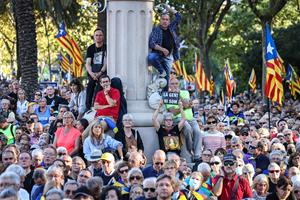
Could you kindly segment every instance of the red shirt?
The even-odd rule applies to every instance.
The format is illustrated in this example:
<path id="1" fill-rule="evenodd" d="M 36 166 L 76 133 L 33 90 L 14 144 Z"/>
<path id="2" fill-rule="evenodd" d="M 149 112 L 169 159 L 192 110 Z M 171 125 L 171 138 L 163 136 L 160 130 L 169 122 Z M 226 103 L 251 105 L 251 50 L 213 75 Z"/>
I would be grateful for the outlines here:
<path id="1" fill-rule="evenodd" d="M 235 198 L 235 200 L 241 200 L 245 198 L 251 198 L 252 196 L 252 190 L 251 190 L 249 182 L 244 178 L 240 176 L 239 181 L 239 182 Z M 231 200 L 235 184 L 235 183 L 237 180 L 238 176 L 236 174 L 232 180 L 227 179 L 226 176 L 224 177 L 223 184 L 223 189 L 221 194 L 218 199 L 221 200 Z"/>
<path id="2" fill-rule="evenodd" d="M 112 107 L 97 110 L 96 116 L 112 116 L 116 122 L 118 118 L 119 109 L 120 107 L 120 95 L 119 90 L 115 89 L 116 88 L 111 88 L 108 92 L 109 97 L 114 100 L 116 101 L 116 105 Z M 96 102 L 100 105 L 109 105 L 106 99 L 104 92 L 104 90 L 100 91 L 99 91 L 96 96 L 95 101 Z"/>
<path id="3" fill-rule="evenodd" d="M 73 127 L 71 128 L 67 134 L 68 135 L 64 135 L 64 127 L 60 128 L 59 127 L 55 133 L 55 136 L 57 139 L 56 147 L 64 147 L 68 150 L 67 151 L 69 154 L 74 150 L 76 141 L 81 135 L 81 132 L 77 129 Z"/>

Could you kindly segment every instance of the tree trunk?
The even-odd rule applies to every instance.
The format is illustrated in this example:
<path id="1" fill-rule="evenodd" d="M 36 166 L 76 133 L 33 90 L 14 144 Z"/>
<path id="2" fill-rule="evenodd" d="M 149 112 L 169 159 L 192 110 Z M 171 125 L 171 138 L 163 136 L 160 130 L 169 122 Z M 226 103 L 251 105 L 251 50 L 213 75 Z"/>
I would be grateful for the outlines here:
<path id="1" fill-rule="evenodd" d="M 25 90 L 27 99 L 34 96 L 34 93 L 38 86 L 38 80 L 37 57 L 37 48 L 36 33 L 35 18 L 33 4 L 33 0 L 15 0 L 15 13 L 17 24 L 17 32 L 19 40 L 18 41 L 19 51 L 19 55 L 18 55 L 20 62 L 21 71 L 22 87 Z"/>

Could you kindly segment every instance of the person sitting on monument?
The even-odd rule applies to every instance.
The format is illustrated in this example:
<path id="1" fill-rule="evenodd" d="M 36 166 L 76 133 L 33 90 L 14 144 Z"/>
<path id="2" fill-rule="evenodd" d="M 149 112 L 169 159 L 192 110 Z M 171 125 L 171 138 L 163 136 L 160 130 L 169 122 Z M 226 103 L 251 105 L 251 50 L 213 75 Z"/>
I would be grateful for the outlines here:
<path id="1" fill-rule="evenodd" d="M 199 126 L 196 120 L 193 116 L 191 101 L 189 92 L 186 90 L 180 90 L 179 84 L 179 80 L 176 78 L 171 78 L 170 81 L 169 88 L 169 92 L 175 93 L 179 93 L 179 98 L 183 104 L 183 108 L 185 115 L 186 120 L 185 121 L 183 129 L 183 133 L 185 137 L 187 150 L 194 156 L 194 160 L 198 160 L 200 159 L 202 146 L 201 133 Z M 180 110 L 179 105 L 170 104 L 166 104 L 167 113 L 168 112 L 172 112 L 173 116 L 174 123 L 178 123 L 181 119 L 182 117 L 180 113 Z"/>
<path id="2" fill-rule="evenodd" d="M 96 96 L 94 104 L 94 109 L 97 111 L 96 116 L 104 116 L 113 118 L 116 122 L 118 120 L 118 116 L 120 107 L 120 94 L 119 90 L 116 89 L 111 87 L 111 81 L 109 76 L 107 75 L 103 75 L 100 79 L 100 83 L 103 88 L 103 90 L 99 91 Z"/>
<path id="3" fill-rule="evenodd" d="M 167 11 L 162 14 L 161 17 L 159 26 L 154 27 L 150 35 L 149 42 L 149 48 L 152 50 L 148 56 L 148 60 L 149 64 L 155 67 L 159 72 L 161 77 L 165 77 L 167 81 L 169 81 L 170 71 L 173 60 L 179 60 L 179 37 L 177 36 L 176 29 L 178 25 L 181 20 L 181 16 L 179 12 L 169 7 L 168 5 L 164 4 L 164 6 Z M 170 17 L 167 12 L 171 12 L 175 15 L 175 19 L 170 23 Z M 168 85 L 163 89 L 168 91 Z"/>
<path id="4" fill-rule="evenodd" d="M 88 111 L 91 107 L 94 94 L 95 87 L 100 76 L 105 75 L 107 66 L 106 63 L 106 44 L 104 44 L 104 33 L 102 29 L 98 28 L 94 31 L 94 41 L 95 43 L 88 47 L 87 51 L 86 62 L 86 69 L 88 73 L 88 83 L 86 93 L 86 108 Z"/>
<path id="5" fill-rule="evenodd" d="M 180 155 L 181 149 L 180 131 L 183 129 L 186 120 L 185 117 L 185 113 L 183 109 L 183 105 L 181 101 L 179 104 L 179 107 L 181 115 L 181 119 L 179 123 L 176 125 L 173 124 L 173 114 L 168 112 L 163 115 L 163 125 L 161 125 L 158 119 L 158 114 L 160 110 L 163 105 L 163 101 L 161 100 L 159 105 L 153 115 L 152 120 L 153 123 L 159 138 L 159 148 L 167 153 L 172 152 L 178 154 L 176 155 Z"/>

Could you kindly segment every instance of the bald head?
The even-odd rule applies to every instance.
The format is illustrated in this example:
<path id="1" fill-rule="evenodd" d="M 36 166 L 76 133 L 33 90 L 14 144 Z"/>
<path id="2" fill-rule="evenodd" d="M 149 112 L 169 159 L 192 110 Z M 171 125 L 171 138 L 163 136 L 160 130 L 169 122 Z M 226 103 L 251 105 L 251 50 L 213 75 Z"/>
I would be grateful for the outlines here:
<path id="1" fill-rule="evenodd" d="M 160 171 L 161 170 L 163 165 L 164 165 L 166 159 L 166 155 L 164 151 L 160 150 L 156 150 L 152 158 L 153 163 L 153 167 L 156 171 Z"/>

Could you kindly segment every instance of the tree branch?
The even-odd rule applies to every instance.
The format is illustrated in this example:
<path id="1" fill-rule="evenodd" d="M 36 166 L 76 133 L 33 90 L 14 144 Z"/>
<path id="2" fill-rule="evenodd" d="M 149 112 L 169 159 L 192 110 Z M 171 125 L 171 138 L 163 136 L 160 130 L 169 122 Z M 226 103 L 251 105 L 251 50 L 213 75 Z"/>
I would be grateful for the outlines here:
<path id="1" fill-rule="evenodd" d="M 207 18 L 207 26 L 209 27 L 214 21 L 216 16 L 219 12 L 222 5 L 224 1 L 225 0 L 222 0 L 218 3 L 215 4 L 217 5 L 213 8 L 209 10 L 209 14 Z"/>
<path id="2" fill-rule="evenodd" d="M 221 24 L 226 14 L 229 10 L 231 6 L 231 0 L 227 0 L 226 6 L 223 8 L 220 14 L 220 15 L 217 20 L 215 26 L 213 33 L 211 34 L 207 41 L 207 46 L 208 52 L 213 42 L 216 38 Z"/>
<path id="3" fill-rule="evenodd" d="M 256 2 L 258 1 L 255 0 L 248 0 L 248 3 L 251 9 L 256 16 L 261 20 L 263 19 L 262 13 L 258 10 L 256 6 L 257 6 Z"/>

